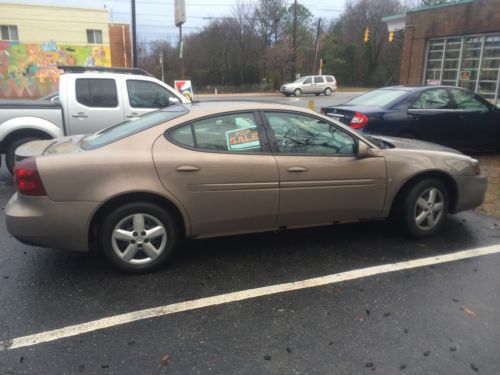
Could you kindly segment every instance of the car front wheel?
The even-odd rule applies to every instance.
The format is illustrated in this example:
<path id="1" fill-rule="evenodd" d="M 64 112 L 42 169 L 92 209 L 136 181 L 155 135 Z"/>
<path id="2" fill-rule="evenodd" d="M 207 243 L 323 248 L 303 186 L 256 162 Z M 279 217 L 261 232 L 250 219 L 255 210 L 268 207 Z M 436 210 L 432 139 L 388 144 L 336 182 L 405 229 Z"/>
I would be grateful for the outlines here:
<path id="1" fill-rule="evenodd" d="M 449 202 L 449 197 L 448 192 L 444 184 L 439 180 L 431 178 L 422 180 L 406 191 L 400 202 L 399 213 L 399 221 L 410 235 L 419 238 L 430 236 L 440 230 L 444 223 L 448 212 Z"/>
<path id="2" fill-rule="evenodd" d="M 299 96 L 303 93 L 302 92 L 301 90 L 297 88 L 297 89 L 294 90 L 294 96 L 298 97 Z"/>
<path id="3" fill-rule="evenodd" d="M 100 238 L 100 245 L 105 255 L 114 266 L 124 271 L 134 273 L 147 272 L 156 269 L 165 263 L 175 250 L 178 239 L 178 234 L 176 222 L 168 212 L 153 204 L 146 202 L 136 202 L 123 205 L 110 213 L 103 222 Z"/>

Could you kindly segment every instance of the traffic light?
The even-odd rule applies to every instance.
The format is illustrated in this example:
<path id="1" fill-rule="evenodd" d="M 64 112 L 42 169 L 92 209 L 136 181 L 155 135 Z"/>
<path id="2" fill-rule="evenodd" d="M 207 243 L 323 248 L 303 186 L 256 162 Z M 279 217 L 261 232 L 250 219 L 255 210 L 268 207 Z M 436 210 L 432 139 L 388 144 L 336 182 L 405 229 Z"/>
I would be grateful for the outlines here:
<path id="1" fill-rule="evenodd" d="M 393 42 L 394 37 L 394 33 L 395 32 L 391 31 L 389 33 L 389 38 L 388 40 L 389 42 Z"/>
<path id="2" fill-rule="evenodd" d="M 368 27 L 365 27 L 364 36 L 364 41 L 366 44 L 369 40 L 369 31 Z"/>

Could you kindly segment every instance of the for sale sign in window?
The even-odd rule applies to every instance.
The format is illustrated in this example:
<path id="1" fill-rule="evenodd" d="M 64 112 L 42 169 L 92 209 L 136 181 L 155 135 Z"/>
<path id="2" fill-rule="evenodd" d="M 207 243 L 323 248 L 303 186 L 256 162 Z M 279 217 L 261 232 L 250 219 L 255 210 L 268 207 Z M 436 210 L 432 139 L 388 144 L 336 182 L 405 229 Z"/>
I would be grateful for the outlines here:
<path id="1" fill-rule="evenodd" d="M 228 150 L 243 150 L 260 149 L 260 143 L 259 138 L 258 131 L 256 127 L 241 129 L 227 131 L 226 135 Z"/>

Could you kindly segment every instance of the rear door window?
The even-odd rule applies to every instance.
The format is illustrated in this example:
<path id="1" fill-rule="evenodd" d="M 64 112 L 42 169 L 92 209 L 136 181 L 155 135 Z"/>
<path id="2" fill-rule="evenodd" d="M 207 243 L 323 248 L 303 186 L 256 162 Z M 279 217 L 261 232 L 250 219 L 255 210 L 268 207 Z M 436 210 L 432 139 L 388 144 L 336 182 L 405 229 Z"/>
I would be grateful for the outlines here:
<path id="1" fill-rule="evenodd" d="M 451 109 L 450 99 L 447 90 L 443 88 L 437 88 L 424 91 L 418 98 L 414 103 L 413 108 L 420 109 Z"/>
<path id="2" fill-rule="evenodd" d="M 325 82 L 323 76 L 315 76 L 314 79 L 314 83 L 318 84 L 319 83 L 323 83 Z"/>
<path id="3" fill-rule="evenodd" d="M 193 147 L 202 150 L 229 152 L 261 152 L 262 150 L 258 129 L 253 113 L 240 113 L 213 117 L 194 122 L 175 129 L 169 133 L 169 137 L 173 142 L 183 146 Z"/>
<path id="4" fill-rule="evenodd" d="M 76 96 L 77 102 L 88 107 L 114 108 L 118 106 L 118 100 L 116 84 L 114 79 L 80 78 L 76 80 Z"/>

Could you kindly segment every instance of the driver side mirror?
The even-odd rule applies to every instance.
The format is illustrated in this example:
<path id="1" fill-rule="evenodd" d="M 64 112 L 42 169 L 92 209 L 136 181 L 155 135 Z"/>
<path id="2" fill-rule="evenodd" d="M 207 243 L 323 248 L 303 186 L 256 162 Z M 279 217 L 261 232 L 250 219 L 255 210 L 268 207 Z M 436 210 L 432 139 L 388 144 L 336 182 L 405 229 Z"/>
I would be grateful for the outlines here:
<path id="1" fill-rule="evenodd" d="M 357 155 L 355 155 L 359 158 L 366 158 L 372 156 L 372 152 L 370 147 L 364 142 L 360 140 L 359 139 L 358 146 Z"/>

